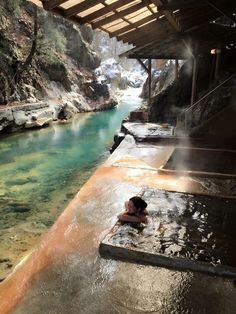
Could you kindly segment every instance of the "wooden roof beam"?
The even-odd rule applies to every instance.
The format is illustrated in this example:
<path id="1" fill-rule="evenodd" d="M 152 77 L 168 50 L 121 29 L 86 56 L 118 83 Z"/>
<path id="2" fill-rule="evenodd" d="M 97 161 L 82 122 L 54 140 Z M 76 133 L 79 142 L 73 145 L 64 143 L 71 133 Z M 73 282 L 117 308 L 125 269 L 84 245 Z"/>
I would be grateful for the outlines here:
<path id="1" fill-rule="evenodd" d="M 163 11 L 174 11 L 180 9 L 184 9 L 195 8 L 200 7 L 208 5 L 207 4 L 205 0 L 197 0 L 199 1 L 194 0 L 190 0 L 186 1 L 187 0 L 181 0 L 181 1 L 169 3 L 163 4 L 158 5 L 157 8 L 158 10 Z"/>
<path id="2" fill-rule="evenodd" d="M 181 30 L 181 28 L 177 21 L 172 13 L 167 10 L 164 10 L 162 11 L 163 13 L 166 17 L 169 22 L 176 31 L 180 32 Z M 165 4 L 163 0 L 152 0 L 152 1 L 158 8 L 161 5 Z"/>
<path id="3" fill-rule="evenodd" d="M 117 37 L 118 40 L 122 40 L 124 42 L 133 42 L 137 39 L 139 39 L 145 36 L 152 35 L 156 36 L 157 37 L 162 34 L 165 33 L 165 36 L 169 35 L 168 34 L 168 28 L 164 27 L 166 26 L 169 27 L 169 24 L 165 21 L 163 19 L 161 20 L 157 19 L 159 20 L 155 20 L 144 26 L 134 30 L 128 33 L 123 34 L 118 36 Z"/>
<path id="4" fill-rule="evenodd" d="M 60 7 L 56 7 L 53 9 L 49 11 L 53 13 L 54 13 L 61 16 L 64 16 L 64 9 Z M 80 17 L 76 16 L 72 16 L 68 18 L 67 19 L 77 24 L 81 25 Z"/>
<path id="5" fill-rule="evenodd" d="M 139 51 L 145 49 L 154 44 L 158 42 L 160 42 L 159 38 L 158 40 L 153 40 L 148 42 L 148 43 L 141 45 L 140 45 L 136 47 L 131 49 L 132 53 L 139 53 Z M 124 52 L 123 54 L 120 55 L 126 55 L 129 51 L 128 52 Z"/>
<path id="6" fill-rule="evenodd" d="M 233 14 L 233 11 L 232 13 L 227 10 L 224 5 L 215 4 L 212 0 L 210 1 L 211 0 L 206 0 L 207 3 L 213 8 L 223 15 L 227 17 L 232 21 L 234 22 L 232 23 L 236 23 L 236 18 Z"/>
<path id="7" fill-rule="evenodd" d="M 137 55 L 133 54 L 127 56 L 127 58 L 132 59 L 151 59 L 155 60 L 155 59 L 172 60 L 185 60 L 186 58 L 186 57 L 182 55 L 177 55 L 179 56 L 167 54 L 166 55 L 162 54 L 158 54 L 158 52 L 156 52 L 152 54 Z"/>
<path id="8" fill-rule="evenodd" d="M 155 40 L 163 40 L 169 35 L 163 34 L 159 34 L 157 35 L 154 31 L 150 31 L 143 34 L 135 36 L 137 34 L 133 34 L 133 37 L 135 37 L 127 42 L 131 44 L 132 44 L 137 47 L 138 46 L 147 45 L 151 42 Z"/>
<path id="9" fill-rule="evenodd" d="M 196 54 L 198 52 L 193 50 L 192 45 L 188 42 L 189 38 L 189 34 L 180 33 L 182 34 L 173 34 L 169 36 L 170 42 L 164 37 L 158 39 L 158 40 L 154 39 L 153 41 L 149 41 L 147 44 L 143 44 L 134 48 L 129 51 L 124 53 L 123 55 L 126 56 L 131 53 L 137 55 L 147 54 L 151 53 L 150 54 L 158 48 L 161 47 L 165 50 L 165 46 L 167 46 L 172 45 L 174 40 L 175 42 L 179 44 L 177 51 L 184 55 L 184 54 L 190 56 L 194 53 Z M 204 30 L 202 33 L 196 34 L 191 34 L 191 39 L 195 41 L 193 42 L 197 42 L 202 46 L 211 47 L 213 42 L 217 43 L 221 42 L 223 44 L 227 43 L 227 42 L 224 37 L 216 34 L 216 36 L 212 37 L 212 34 L 208 32 L 209 33 L 204 34 Z M 182 40 L 182 45 L 180 44 L 181 42 Z M 179 48 L 182 46 L 182 49 Z M 231 42 L 231 40 L 227 41 Z M 210 47 L 209 50 L 210 52 Z M 167 52 L 168 54 L 168 49 Z"/>
<path id="10" fill-rule="evenodd" d="M 131 51 L 133 52 L 131 53 L 136 53 L 134 54 L 139 55 L 143 53 L 147 54 L 155 52 L 155 50 L 160 49 L 161 45 L 162 46 L 162 50 L 166 51 L 165 45 L 165 43 L 163 48 L 162 43 L 164 40 L 163 38 L 163 41 L 158 41 L 153 43 L 148 47 L 143 48 L 136 51 L 135 49 Z M 176 54 L 178 50 L 178 54 L 179 53 L 184 50 L 184 46 L 183 44 L 180 50 L 180 48 L 179 44 L 176 52 L 176 48 L 175 51 Z M 171 49 L 167 49 L 167 54 L 168 52 Z M 168 46 L 169 46 L 168 42 L 167 45 Z"/>
<path id="11" fill-rule="evenodd" d="M 172 49 L 170 46 L 168 49 L 168 43 L 166 47 L 167 48 L 163 47 L 163 41 L 160 42 L 152 45 L 147 49 L 142 49 L 139 51 L 135 51 L 135 49 L 133 49 L 122 54 L 121 57 L 126 56 L 124 57 L 131 58 L 138 58 L 142 59 L 146 58 L 159 59 L 188 59 L 193 57 L 193 55 L 192 54 L 187 52 L 184 44 L 183 42 L 182 46 L 178 46 L 178 49 Z M 213 46 L 208 44 L 209 45 L 200 45 L 199 50 L 198 48 L 198 53 L 210 53 L 210 48 Z"/>
<path id="12" fill-rule="evenodd" d="M 186 32 L 188 32 L 195 29 L 202 27 L 203 25 L 208 23 L 209 19 L 213 19 L 217 17 L 216 15 L 212 16 L 211 14 L 208 14 L 204 12 L 202 15 L 199 15 L 197 21 L 193 19 L 189 18 L 181 19 L 181 24 Z"/>
<path id="13" fill-rule="evenodd" d="M 60 5 L 68 1 L 69 0 L 41 0 L 44 8 L 45 10 L 50 11 Z"/>
<path id="14" fill-rule="evenodd" d="M 111 12 L 119 8 L 132 2 L 134 0 L 123 0 L 121 1 L 117 1 L 98 10 L 82 18 L 81 19 L 83 24 L 88 23 Z"/>
<path id="15" fill-rule="evenodd" d="M 64 15 L 65 17 L 69 17 L 80 13 L 102 2 L 101 0 L 87 0 L 71 7 L 66 10 L 65 11 Z"/>
<path id="16" fill-rule="evenodd" d="M 118 55 L 121 57 L 127 56 L 130 53 L 134 54 L 132 53 L 138 54 L 145 49 L 148 49 L 150 45 L 151 46 L 152 46 L 158 43 L 160 43 L 160 39 L 156 39 L 149 41 L 146 43 L 138 46 L 127 51 L 122 53 L 122 54 Z"/>
<path id="17" fill-rule="evenodd" d="M 183 15 L 179 18 L 179 20 L 181 23 L 181 25 L 187 22 L 189 22 L 193 24 L 199 23 L 197 22 L 201 19 L 205 19 L 206 23 L 209 23 L 209 20 L 213 19 L 218 16 L 216 12 L 213 9 L 213 12 L 210 8 L 210 10 L 206 10 L 196 11 L 195 13 L 191 13 L 191 12 L 187 14 Z"/>
<path id="18" fill-rule="evenodd" d="M 145 50 L 138 52 L 136 52 L 132 50 L 128 51 L 124 54 L 120 55 L 120 57 L 125 57 L 133 59 L 137 59 L 137 58 L 141 59 L 145 59 L 149 58 L 154 59 L 188 59 L 190 56 L 185 53 L 184 49 L 172 50 L 163 50 L 160 45 L 158 47 L 158 44 L 155 48 L 154 46 L 152 50 Z"/>
<path id="19" fill-rule="evenodd" d="M 131 14 L 145 7 L 146 4 L 151 4 L 151 0 L 146 0 L 139 3 L 121 11 L 114 14 L 113 15 L 93 23 L 92 24 L 92 28 L 98 28 L 102 26 L 112 22 L 118 19 L 118 18 L 122 19 L 123 18 L 127 15 Z"/>
<path id="20" fill-rule="evenodd" d="M 156 38 L 155 34 L 151 33 L 149 34 L 144 35 L 146 36 L 140 37 L 128 43 L 132 44 L 137 47 L 140 46 L 145 45 L 152 41 L 156 39 Z"/>
<path id="21" fill-rule="evenodd" d="M 142 19 L 138 21 L 126 26 L 119 29 L 111 33 L 110 37 L 114 37 L 129 31 L 143 25 L 144 24 L 149 22 L 160 17 L 159 16 L 163 15 L 161 14 L 163 13 L 157 12 Z"/>

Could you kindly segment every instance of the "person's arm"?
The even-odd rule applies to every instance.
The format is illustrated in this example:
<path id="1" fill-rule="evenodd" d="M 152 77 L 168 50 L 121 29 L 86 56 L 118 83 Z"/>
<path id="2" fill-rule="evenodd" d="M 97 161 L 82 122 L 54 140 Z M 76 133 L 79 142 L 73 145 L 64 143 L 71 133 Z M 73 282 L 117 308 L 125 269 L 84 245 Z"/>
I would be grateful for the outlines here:
<path id="1" fill-rule="evenodd" d="M 130 215 L 123 213 L 122 213 L 117 216 L 119 220 L 119 221 L 126 222 L 132 222 L 137 223 L 146 222 L 146 217 L 142 215 L 143 216 L 136 216 Z"/>

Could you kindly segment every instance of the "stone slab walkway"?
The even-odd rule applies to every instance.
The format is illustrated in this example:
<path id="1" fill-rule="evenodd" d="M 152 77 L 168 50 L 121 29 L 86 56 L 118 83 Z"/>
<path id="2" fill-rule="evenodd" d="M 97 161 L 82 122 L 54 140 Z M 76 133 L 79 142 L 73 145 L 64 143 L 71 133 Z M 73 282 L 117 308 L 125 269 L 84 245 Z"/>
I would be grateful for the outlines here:
<path id="1" fill-rule="evenodd" d="M 131 134 L 133 136 L 137 139 L 145 139 L 145 140 L 158 138 L 170 138 L 174 137 L 174 127 L 170 125 L 164 124 L 162 125 L 154 123 L 148 123 L 128 122 L 124 122 L 122 126 L 124 130 L 125 130 L 127 134 Z"/>
<path id="2" fill-rule="evenodd" d="M 177 212 L 182 214 L 186 220 L 175 222 L 177 218 L 171 215 L 171 211 L 163 214 L 163 229 L 155 228 L 156 232 L 163 234 L 167 237 L 175 239 L 175 233 L 183 237 L 193 233 L 183 223 L 189 219 L 197 224 L 196 232 L 199 236 L 197 228 L 204 226 L 202 234 L 203 240 L 208 239 L 209 246 L 214 237 L 207 228 L 207 223 L 215 217 L 213 213 L 210 220 L 206 214 L 205 207 L 200 207 L 197 212 L 203 211 L 200 215 L 185 217 L 183 208 L 187 207 L 187 200 L 181 196 L 174 203 L 170 192 L 176 192 L 201 195 L 219 200 L 225 195 L 229 200 L 235 201 L 234 187 L 236 183 L 232 180 L 200 178 L 182 176 L 160 175 L 157 170 L 169 158 L 174 146 L 162 146 L 146 142 L 136 143 L 132 136 L 128 135 L 118 148 L 111 156 L 92 176 L 76 195 L 34 251 L 23 259 L 8 278 L 0 284 L 0 302 L 1 314 L 50 313 L 74 314 L 99 313 L 107 314 L 128 313 L 212 313 L 223 314 L 236 312 L 236 291 L 232 280 L 189 271 L 185 272 L 150 266 L 105 259 L 101 258 L 98 251 L 99 245 L 111 228 L 117 221 L 117 216 L 124 208 L 124 201 L 135 195 L 144 195 L 148 200 L 150 213 L 154 214 L 157 203 L 159 209 L 164 208 L 167 201 L 177 208 Z M 224 228 L 224 219 L 218 223 Z M 163 246 L 162 250 L 168 251 L 168 246 Z M 163 200 L 162 193 L 169 197 Z M 235 222 L 233 218 L 228 223 Z M 214 206 L 210 207 L 214 213 Z M 172 247 L 172 251 L 179 252 Z M 219 217 L 225 217 L 222 213 Z M 148 239 L 147 234 L 144 243 Z"/>

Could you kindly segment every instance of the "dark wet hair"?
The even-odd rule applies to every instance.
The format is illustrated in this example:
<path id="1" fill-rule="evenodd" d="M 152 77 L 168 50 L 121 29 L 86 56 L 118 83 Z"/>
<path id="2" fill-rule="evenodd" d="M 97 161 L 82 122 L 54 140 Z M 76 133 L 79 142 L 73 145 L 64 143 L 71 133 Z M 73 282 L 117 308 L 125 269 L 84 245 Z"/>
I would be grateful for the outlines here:
<path id="1" fill-rule="evenodd" d="M 133 203 L 135 207 L 138 211 L 139 208 L 140 212 L 140 213 L 144 211 L 147 206 L 147 204 L 142 198 L 138 196 L 135 196 L 129 199 L 133 202 Z"/>

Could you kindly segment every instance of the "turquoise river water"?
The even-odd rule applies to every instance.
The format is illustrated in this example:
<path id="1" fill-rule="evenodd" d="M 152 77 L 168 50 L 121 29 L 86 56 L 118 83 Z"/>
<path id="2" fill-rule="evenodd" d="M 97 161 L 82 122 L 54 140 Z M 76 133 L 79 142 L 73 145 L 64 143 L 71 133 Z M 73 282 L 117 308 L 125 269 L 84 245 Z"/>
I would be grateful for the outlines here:
<path id="1" fill-rule="evenodd" d="M 141 103 L 141 99 L 137 97 L 139 90 L 130 90 L 123 95 L 119 106 L 115 109 L 103 112 L 79 114 L 71 123 L 56 125 L 50 127 L 12 135 L 0 139 L 0 213 L 1 217 L 0 224 L 0 278 L 4 278 L 9 273 L 16 262 L 20 258 L 39 241 L 40 237 L 50 227 L 69 201 L 94 171 L 109 155 L 109 149 L 113 142 L 114 133 L 119 129 L 121 122 L 128 114 L 132 110 L 138 107 Z"/>

